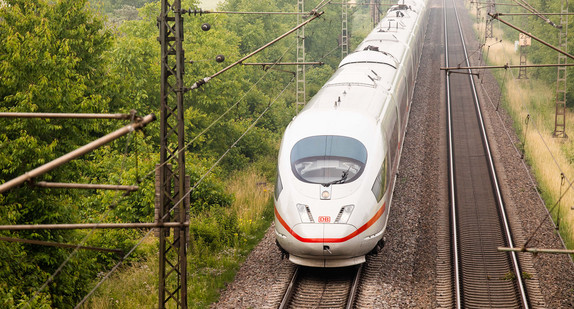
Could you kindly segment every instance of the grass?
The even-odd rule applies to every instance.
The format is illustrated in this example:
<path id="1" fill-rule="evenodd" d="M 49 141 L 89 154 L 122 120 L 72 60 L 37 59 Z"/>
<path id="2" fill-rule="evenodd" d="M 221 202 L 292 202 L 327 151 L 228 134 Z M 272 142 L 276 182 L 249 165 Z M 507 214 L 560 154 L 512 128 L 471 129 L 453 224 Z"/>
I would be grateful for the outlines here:
<path id="1" fill-rule="evenodd" d="M 247 235 L 251 235 L 256 231 L 261 229 L 260 223 L 267 223 L 269 218 L 265 218 L 267 205 L 272 193 L 273 187 L 264 177 L 250 169 L 247 173 L 232 177 L 227 188 L 229 192 L 234 192 L 235 200 L 232 206 L 232 211 L 237 215 L 241 231 Z M 245 190 L 247 183 L 251 190 Z"/>
<path id="2" fill-rule="evenodd" d="M 574 144 L 571 138 L 553 138 L 555 107 L 555 84 L 548 84 L 544 81 L 533 79 L 514 80 L 519 70 L 514 71 L 514 77 L 509 71 L 506 75 L 502 70 L 494 73 L 502 87 L 503 94 L 502 105 L 509 113 L 513 119 L 515 128 L 524 144 L 518 146 L 524 149 L 526 159 L 533 171 L 539 186 L 539 190 L 554 220 L 559 226 L 560 232 L 568 248 L 574 248 L 574 213 L 570 210 L 574 203 L 574 190 L 567 190 L 568 184 L 562 178 L 562 173 L 574 182 Z M 519 63 L 519 54 L 514 51 L 514 42 L 500 41 L 502 34 L 500 29 L 494 28 L 494 36 L 499 39 L 488 39 L 483 50 L 487 62 L 492 65 L 513 64 Z M 574 117 L 569 109 L 566 115 L 566 133 L 570 133 L 574 138 Z M 475 29 L 484 29 L 484 26 L 475 25 Z M 566 192 L 559 203 L 560 196 Z"/>
<path id="3" fill-rule="evenodd" d="M 215 208 L 190 216 L 190 243 L 188 249 L 188 308 L 207 308 L 219 298 L 220 291 L 233 279 L 241 264 L 249 253 L 257 244 L 265 233 L 273 217 L 271 186 L 262 175 L 251 169 L 236 174 L 227 181 L 227 191 L 235 195 L 235 200 L 230 208 Z M 142 250 L 150 253 L 141 261 L 125 266 L 102 285 L 83 308 L 156 308 L 158 301 L 158 239 L 150 236 L 144 243 Z"/>

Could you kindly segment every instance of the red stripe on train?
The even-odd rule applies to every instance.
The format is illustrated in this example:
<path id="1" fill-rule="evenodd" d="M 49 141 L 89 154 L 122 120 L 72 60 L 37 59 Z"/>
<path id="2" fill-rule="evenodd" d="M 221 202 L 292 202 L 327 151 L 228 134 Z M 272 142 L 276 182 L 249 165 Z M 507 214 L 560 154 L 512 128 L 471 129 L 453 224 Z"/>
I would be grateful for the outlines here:
<path id="1" fill-rule="evenodd" d="M 274 207 L 275 215 L 278 220 L 281 224 L 293 237 L 302 242 L 311 243 L 338 243 L 347 241 L 362 233 L 370 227 L 381 217 L 384 212 L 386 207 L 384 202 L 382 206 L 373 217 L 362 226 L 358 229 L 352 233 L 344 237 L 340 238 L 308 238 L 302 237 L 293 231 L 280 215 L 276 207 Z"/>

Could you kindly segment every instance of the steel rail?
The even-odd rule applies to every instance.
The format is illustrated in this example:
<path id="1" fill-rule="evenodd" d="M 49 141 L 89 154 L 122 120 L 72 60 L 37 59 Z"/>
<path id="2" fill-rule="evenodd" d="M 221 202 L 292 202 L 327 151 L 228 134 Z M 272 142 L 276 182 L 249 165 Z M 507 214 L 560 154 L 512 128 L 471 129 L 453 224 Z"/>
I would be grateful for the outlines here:
<path id="1" fill-rule="evenodd" d="M 323 273 L 317 271 L 317 269 L 307 268 L 303 268 L 300 266 L 296 266 L 295 270 L 283 295 L 281 302 L 277 308 L 281 309 L 297 307 L 314 307 L 319 305 L 311 302 L 317 301 L 317 298 L 313 299 L 309 299 L 309 291 L 300 285 L 306 282 L 306 288 L 310 288 L 308 280 L 317 280 L 317 276 L 321 278 L 320 281 L 325 281 L 318 286 L 324 285 L 317 290 L 340 291 L 339 296 L 346 296 L 346 298 L 340 298 L 338 304 L 331 299 L 332 296 L 321 295 L 321 301 L 328 303 L 334 308 L 344 308 L 349 309 L 354 308 L 354 304 L 357 295 L 364 264 L 350 268 L 346 268 L 345 274 L 337 273 L 332 273 L 333 269 L 327 270 Z M 338 286 L 339 289 L 332 287 L 326 288 L 331 283 L 339 281 L 340 280 L 346 283 L 345 287 Z M 344 280 L 339 276 L 343 276 Z"/>
<path id="2" fill-rule="evenodd" d="M 0 118 L 50 118 L 79 119 L 115 119 L 128 120 L 132 118 L 134 114 L 104 114 L 82 113 L 35 113 L 13 112 L 0 112 Z"/>
<path id="3" fill-rule="evenodd" d="M 346 309 L 353 309 L 356 297 L 358 290 L 359 284 L 363 269 L 364 264 L 360 264 L 358 268 L 354 277 L 353 280 L 347 301 Z"/>
<path id="4" fill-rule="evenodd" d="M 279 306 L 278 305 L 278 309 L 283 309 L 287 308 L 287 306 L 294 292 L 294 289 L 299 276 L 300 268 L 299 266 L 296 266 L 295 270 L 285 292 L 281 302 Z"/>
<path id="5" fill-rule="evenodd" d="M 480 126 L 481 134 L 486 152 L 487 152 L 488 163 L 494 185 L 495 193 L 501 215 L 506 239 L 510 247 L 514 247 L 510 228 L 502 196 L 499 185 L 491 151 L 485 127 L 475 83 L 471 75 L 469 75 L 469 79 L 471 86 Z M 516 252 L 510 252 L 514 271 L 517 279 L 518 288 L 523 308 L 528 309 L 529 307 L 526 290 L 524 284 Z M 462 49 L 464 53 L 466 65 L 469 66 L 469 59 L 463 33 L 460 24 L 461 24 L 456 7 L 453 0 L 454 10 L 456 17 L 459 32 L 462 44 Z M 469 68 L 469 73 L 471 73 Z"/>
<path id="6" fill-rule="evenodd" d="M 13 179 L 1 185 L 0 186 L 0 193 L 7 191 L 27 181 L 29 181 L 50 171 L 97 148 L 114 140 L 138 129 L 142 128 L 149 123 L 155 120 L 156 118 L 154 114 L 150 114 L 140 119 L 136 122 L 123 127 L 98 139 L 52 161 Z"/>
<path id="7" fill-rule="evenodd" d="M 451 205 L 450 207 L 451 215 L 450 219 L 453 226 L 457 226 L 456 200 L 455 193 L 454 168 L 453 151 L 452 115 L 451 110 L 450 83 L 450 72 L 446 71 L 446 78 L 447 121 L 448 141 L 449 187 L 450 194 L 449 195 Z M 462 304 L 461 300 L 460 279 L 460 265 L 458 247 L 458 236 L 457 229 L 453 227 L 452 232 L 453 239 L 452 240 L 454 279 L 455 300 L 456 308 L 460 309 Z M 447 23 L 446 0 L 443 0 L 444 29 L 445 47 L 445 62 L 448 67 L 449 64 L 449 59 Z"/>

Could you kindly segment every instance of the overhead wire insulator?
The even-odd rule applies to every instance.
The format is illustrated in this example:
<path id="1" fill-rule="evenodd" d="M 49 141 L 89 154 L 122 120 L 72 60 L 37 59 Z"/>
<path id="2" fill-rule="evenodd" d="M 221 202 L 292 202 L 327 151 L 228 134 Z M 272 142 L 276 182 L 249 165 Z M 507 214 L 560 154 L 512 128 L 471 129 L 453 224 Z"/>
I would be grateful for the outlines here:
<path id="1" fill-rule="evenodd" d="M 195 16 L 197 16 L 199 14 L 200 16 L 204 14 L 205 13 L 209 13 L 209 11 L 204 11 L 201 9 L 193 9 L 189 8 L 188 10 L 183 10 L 182 13 L 184 14 L 186 13 L 191 16 L 193 14 Z"/>

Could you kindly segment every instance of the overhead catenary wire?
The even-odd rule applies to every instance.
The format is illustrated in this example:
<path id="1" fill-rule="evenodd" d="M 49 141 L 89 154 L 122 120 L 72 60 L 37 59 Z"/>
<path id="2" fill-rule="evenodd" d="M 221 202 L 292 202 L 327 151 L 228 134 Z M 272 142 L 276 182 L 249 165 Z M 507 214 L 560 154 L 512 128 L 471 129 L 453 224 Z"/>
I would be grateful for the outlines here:
<path id="1" fill-rule="evenodd" d="M 46 282 L 36 293 L 34 297 L 50 282 L 51 282 L 53 278 L 64 266 L 69 260 L 77 251 L 77 247 L 76 250 L 71 254 L 68 257 L 64 263 L 62 263 L 58 269 Z M 322 12 L 320 13 L 314 12 L 312 18 L 305 22 L 304 24 L 305 24 L 318 17 L 321 16 Z M 224 72 L 225 70 L 230 68 L 231 66 L 219 72 L 212 76 L 214 77 Z M 93 230 L 84 238 L 84 242 L 82 242 L 82 245 L 89 236 L 93 231 Z M 255 54 L 255 52 L 243 58 L 243 60 Z M 281 37 L 277 39 L 272 42 L 273 43 L 283 38 L 285 36 L 281 36 Z M 265 46 L 256 51 L 257 52 L 265 48 L 271 44 L 269 44 Z M 133 251 L 131 251 L 125 256 L 129 256 Z M 168 210 L 168 215 L 175 207 L 175 205 L 173 209 L 169 211 Z M 270 106 L 264 111 L 264 113 L 268 110 Z M 257 122 L 260 118 L 260 117 L 256 120 Z M 249 131 L 252 127 L 252 126 L 248 129 Z M 34 300 L 32 298 L 30 301 Z M 242 135 L 241 139 L 244 135 Z M 30 303 L 29 301 L 28 306 Z M 149 236 L 149 231 L 148 234 Z"/>
<path id="2" fill-rule="evenodd" d="M 173 160 L 184 150 L 196 141 L 200 137 L 202 136 L 208 131 L 241 102 L 245 99 L 250 92 L 266 77 L 269 71 L 265 71 L 265 73 L 249 88 L 247 92 L 245 92 L 241 98 L 240 98 L 216 119 L 213 121 L 205 128 L 192 139 L 180 150 L 175 152 L 171 159 Z M 151 170 L 142 177 L 143 180 L 150 176 L 155 174 L 155 171 L 163 165 L 160 164 Z M 281 58 L 286 55 L 289 50 L 295 45 L 295 42 L 288 47 L 282 55 Z M 168 161 L 162 164 L 167 164 L 170 162 Z"/>
<path id="3" fill-rule="evenodd" d="M 92 229 L 83 238 L 69 255 L 41 286 L 36 291 L 26 304 L 26 306 L 31 307 L 30 303 L 31 304 L 34 300 L 53 280 L 77 252 L 81 249 L 96 229 Z M 111 206 L 119 204 L 122 198 L 127 196 L 129 192 L 120 195 L 116 194 L 114 203 L 112 203 L 100 218 L 100 221 L 105 220 L 113 207 Z M 125 154 L 127 154 L 131 139 L 130 140 L 131 135 L 128 135 L 126 141 Z M 121 166 L 120 170 L 124 170 L 126 158 L 125 155 L 121 162 Z M 131 120 L 133 121 L 136 115 L 134 110 L 131 114 Z M 121 183 L 122 178 L 120 174 L 119 182 Z M 135 133 L 138 131 L 132 131 Z"/>
<path id="4" fill-rule="evenodd" d="M 269 43 L 266 44 L 255 51 L 244 57 L 220 71 L 209 77 L 204 78 L 194 84 L 191 88 L 185 89 L 187 91 L 197 88 L 206 83 L 214 77 L 221 74 L 226 71 L 261 51 L 275 43 L 294 31 L 303 25 L 311 21 L 312 19 L 301 24 L 294 29 L 287 32 Z M 251 87 L 247 93 L 231 107 L 205 129 L 184 147 L 179 151 L 178 151 L 172 156 L 171 160 L 173 160 L 186 148 L 193 143 L 196 139 L 202 135 L 208 130 L 225 115 L 245 97 L 263 78 L 263 77 L 258 80 L 258 82 Z M 155 173 L 155 170 L 168 163 L 170 161 L 167 161 L 162 164 L 158 166 L 143 177 L 144 179 Z M 313 19 L 323 14 L 323 12 L 319 13 L 314 12 Z M 281 57 L 282 59 L 289 49 L 287 49 Z"/>
<path id="5" fill-rule="evenodd" d="M 515 150 L 518 155 L 522 158 L 524 157 L 524 153 L 517 148 L 511 137 L 508 129 L 504 123 L 500 114 L 497 109 L 496 113 L 505 130 L 505 132 L 511 144 Z M 559 170 L 562 172 L 562 170 L 553 155 L 542 135 L 534 122 L 533 121 L 533 126 L 536 131 L 543 142 L 554 161 Z M 526 164 L 525 160 L 521 160 L 522 165 L 529 177 L 531 185 L 535 189 L 537 185 L 531 174 L 529 169 Z M 548 215 L 545 217 L 532 235 L 531 238 L 532 238 L 544 222 L 546 219 L 550 217 L 550 213 L 548 209 L 544 207 Z M 522 107 L 526 110 L 528 117 L 528 124 L 531 119 L 530 115 L 531 115 L 530 111 L 525 104 L 523 100 L 520 100 Z M 541 203 L 545 205 L 544 200 L 536 188 L 535 191 Z M 494 104 L 487 91 L 482 92 L 486 94 L 492 106 Z M 517 79 L 513 72 L 509 71 L 515 81 Z M 503 54 L 507 61 L 507 64 L 509 61 L 508 57 L 505 53 Z M 564 241 L 560 236 L 560 239 L 564 247 L 566 247 Z M 566 179 L 570 184 L 568 189 L 572 186 L 567 177 Z M 500 20 L 499 22 L 499 28 L 500 26 Z M 563 197 L 561 195 L 560 199 Z M 526 135 L 524 138 L 526 139 Z"/>
<path id="6" fill-rule="evenodd" d="M 521 99 L 521 104 L 531 118 L 532 126 L 538 135 L 543 144 L 547 151 L 550 155 L 553 161 L 559 172 L 565 175 L 564 178 L 568 183 L 569 185 L 563 194 L 559 197 L 558 202 L 563 198 L 572 186 L 573 184 L 566 175 L 551 150 L 538 127 L 536 126 L 536 122 L 532 120 L 532 113 Z M 545 221 L 550 217 L 550 213 L 547 208 L 548 216 L 544 218 L 540 225 L 536 230 L 538 230 L 544 221 Z M 534 232 L 527 241 L 527 244 L 534 236 Z M 544 205 L 544 201 L 539 194 L 540 199 Z M 565 245 L 562 238 L 560 238 L 564 246 Z M 533 186 L 535 186 L 534 180 L 532 179 Z M 515 80 L 516 78 L 513 73 L 512 75 Z M 501 21 L 504 25 L 506 23 Z M 557 205 L 555 205 L 551 208 L 553 208 Z"/>
<path id="7" fill-rule="evenodd" d="M 213 122 L 184 147 L 184 149 L 196 140 L 200 136 L 206 132 L 210 128 L 244 99 L 247 94 L 261 81 L 262 81 L 267 74 L 267 71 L 247 92 L 247 93 L 218 118 Z M 116 270 L 131 253 L 142 243 L 144 239 L 148 237 L 152 230 L 150 230 L 140 241 L 129 253 L 119 262 L 112 269 L 96 286 L 81 302 L 76 308 L 80 305 L 100 286 L 103 281 L 107 279 L 112 272 Z M 162 219 L 164 219 L 187 197 L 185 196 L 179 201 L 168 211 L 166 213 Z M 69 260 L 74 253 L 77 252 L 77 248 L 61 266 L 47 282 L 51 281 L 53 278 Z M 213 168 L 212 168 L 202 177 L 190 191 L 194 190 L 209 174 Z M 142 178 L 146 179 L 149 175 L 153 174 L 158 167 L 156 167 L 149 173 Z M 287 48 L 284 54 L 288 52 L 292 46 Z M 90 234 L 95 230 L 93 228 Z M 37 294 L 42 290 L 40 290 L 35 294 Z M 42 289 L 46 286 L 44 285 Z M 225 155 L 228 153 L 227 151 Z M 178 155 L 179 153 L 175 154 Z"/>
<path id="8" fill-rule="evenodd" d="M 135 251 L 152 232 L 154 230 L 149 230 L 132 249 L 123 256 L 121 260 L 117 263 L 112 268 L 96 285 L 74 308 L 76 309 L 80 308 L 91 295 L 100 287 L 103 282 L 107 280 L 112 273 L 120 266 L 121 266 L 126 259 Z"/>
<path id="9" fill-rule="evenodd" d="M 153 228 L 186 226 L 187 225 L 177 222 L 161 222 L 157 223 L 90 223 L 68 224 L 44 224 L 22 225 L 0 225 L 0 231 L 7 230 L 36 230 L 40 229 L 45 230 L 61 230 L 84 229 L 117 229 L 140 228 Z"/>
<path id="10" fill-rule="evenodd" d="M 0 193 L 7 191 L 25 182 L 44 174 L 57 167 L 81 156 L 93 150 L 94 149 L 110 142 L 135 130 L 139 129 L 151 122 L 155 120 L 155 115 L 151 114 L 144 117 L 139 121 L 126 126 L 104 136 L 81 147 L 58 158 L 53 160 L 22 175 L 6 182 L 0 186 Z"/>
<path id="11" fill-rule="evenodd" d="M 115 119 L 128 120 L 132 118 L 135 112 L 131 114 L 104 114 L 82 113 L 35 113 L 13 112 L 0 112 L 0 118 L 49 118 L 82 119 Z"/>
<path id="12" fill-rule="evenodd" d="M 58 268 L 42 286 L 38 289 L 34 295 L 27 304 L 29 307 L 32 300 L 46 287 L 61 270 L 74 255 L 77 251 L 87 240 L 94 230 L 92 229 L 90 232 L 76 248 Z M 269 106 L 256 121 L 253 125 L 248 128 L 248 132 L 253 126 L 269 108 Z M 311 20 L 321 15 L 323 13 L 315 14 Z M 130 255 L 136 247 L 134 247 L 126 256 L 126 257 Z M 239 138 L 241 139 L 246 133 Z M 145 235 L 147 236 L 151 232 L 147 232 L 149 233 Z M 118 266 L 122 263 L 118 263 L 117 266 Z M 233 148 L 236 143 L 232 146 Z M 142 242 L 144 238 L 143 237 Z M 223 72 L 218 72 L 221 73 Z"/>
<path id="13" fill-rule="evenodd" d="M 562 29 L 562 26 L 556 24 L 539 12 L 532 6 L 530 4 L 523 0 L 511 0 L 516 3 L 525 9 L 529 11 L 545 21 L 545 22 L 558 29 Z"/>
<path id="14" fill-rule="evenodd" d="M 488 13 L 488 16 L 499 21 L 500 22 L 515 30 L 523 33 L 542 44 L 560 53 L 571 59 L 574 59 L 574 55 L 569 54 L 569 53 L 558 48 L 542 40 L 536 36 L 517 27 L 499 18 L 499 14 L 497 13 L 491 14 L 493 13 Z"/>
<path id="15" fill-rule="evenodd" d="M 113 185 L 97 184 L 72 183 L 48 182 L 43 181 L 41 182 L 33 182 L 33 185 L 37 187 L 50 188 L 62 188 L 85 189 L 109 190 L 112 190 L 135 191 L 139 189 L 139 186 Z"/>
<path id="16" fill-rule="evenodd" d="M 532 233 L 526 243 L 530 241 L 541 227 L 543 223 L 551 217 L 549 210 L 545 206 L 545 202 L 544 200 L 538 191 L 536 182 L 530 172 L 530 170 L 526 164 L 525 160 L 521 160 L 521 163 L 528 176 L 530 183 L 542 205 L 543 205 L 546 212 L 546 215 L 541 221 L 537 227 Z M 533 121 L 532 125 L 534 129 L 537 133 L 545 146 L 546 149 L 550 154 L 555 164 L 560 172 L 563 172 L 560 166 L 554 156 L 552 152 L 549 148 L 542 134 Z M 512 146 L 515 150 L 519 157 L 523 154 L 516 146 L 510 134 L 509 130 L 504 123 L 499 111 L 496 111 L 497 116 L 502 124 L 506 134 Z M 484 86 L 480 84 L 483 89 L 483 91 L 489 100 L 491 105 L 494 107 L 494 103 L 492 99 L 486 90 L 484 90 Z M 565 179 L 569 183 L 568 187 L 559 199 L 561 199 L 572 186 L 572 184 L 566 176 Z M 532 115 L 529 109 L 525 104 L 523 100 L 520 100 L 522 107 L 526 110 L 527 114 Z M 566 246 L 563 239 L 559 236 L 561 242 L 563 247 L 567 247 Z M 510 71 L 511 76 L 512 74 L 512 79 L 516 80 L 516 77 L 512 71 Z M 509 63 L 508 56 L 505 53 L 504 56 Z M 553 221 L 551 221 L 555 228 L 556 226 Z"/>
<path id="17" fill-rule="evenodd" d="M 312 12 L 314 11 L 318 11 L 320 10 L 325 6 L 332 2 L 331 0 L 325 1 L 327 0 L 322 0 L 321 2 L 317 4 L 317 5 L 312 11 Z"/>
<path id="18" fill-rule="evenodd" d="M 220 75 L 239 64 L 272 45 L 304 26 L 324 14 L 324 12 L 313 12 L 310 18 L 295 27 L 273 40 L 254 51 L 238 60 L 225 68 L 217 72 L 212 75 L 199 80 L 190 87 L 183 90 L 188 91 L 198 88 L 207 83 L 214 78 Z"/>
<path id="19" fill-rule="evenodd" d="M 555 15 L 561 16 L 560 15 L 564 16 L 569 15 L 574 15 L 574 13 L 498 13 L 499 16 L 536 16 L 539 14 L 552 16 Z"/>
<path id="20" fill-rule="evenodd" d="M 71 259 L 84 245 L 91 236 L 96 229 L 92 228 L 76 246 L 74 250 L 68 256 L 43 284 L 42 286 L 38 288 L 34 294 L 26 304 L 30 308 L 33 301 L 45 288 L 48 284 L 52 282 L 55 277 Z M 106 212 L 101 216 L 100 221 L 106 219 L 109 213 L 112 208 L 111 206 L 115 204 L 116 206 L 121 200 L 121 198 L 128 195 L 124 194 L 120 196 L 116 195 L 116 199 L 114 203 L 112 203 Z M 122 160 L 122 166 L 125 162 L 125 160 Z"/>
<path id="21" fill-rule="evenodd" d="M 76 248 L 86 250 L 100 251 L 107 252 L 111 252 L 119 254 L 123 254 L 123 251 L 119 249 L 103 248 L 99 247 L 87 246 L 82 246 L 74 244 L 70 244 L 53 242 L 28 239 L 8 237 L 4 237 L 0 236 L 0 241 L 15 242 L 45 246 L 49 246 L 67 248 Z"/>
<path id="22" fill-rule="evenodd" d="M 209 14 L 225 14 L 250 15 L 309 15 L 309 13 L 291 12 L 260 12 L 252 11 L 254 12 L 242 11 L 215 11 L 196 9 L 191 9 L 187 10 L 182 10 L 182 13 L 191 15 L 192 14 L 196 15 Z"/>
<path id="23" fill-rule="evenodd" d="M 286 91 L 293 81 L 293 78 L 286 86 L 266 108 L 260 114 L 243 133 L 220 157 L 202 176 L 194 185 L 193 187 L 188 190 L 180 200 L 176 202 L 172 208 L 164 214 L 164 219 L 180 204 L 194 191 L 222 160 L 243 138 L 259 121 L 283 94 Z M 151 233 L 153 230 L 149 230 L 142 238 L 100 281 L 96 285 L 74 308 L 79 308 L 101 285 L 104 281 L 108 279 L 111 275 L 143 242 Z"/>
<path id="24" fill-rule="evenodd" d="M 220 157 L 196 183 L 196 184 L 183 195 L 181 199 L 176 202 L 172 208 L 168 211 L 166 213 L 162 219 L 165 219 L 171 211 L 175 210 L 175 208 L 185 200 L 189 194 L 195 190 L 198 186 L 227 155 L 236 145 L 255 125 L 260 119 L 270 108 L 279 98 L 286 90 L 293 81 L 293 78 L 288 84 L 275 99 L 275 100 L 270 103 L 267 107 L 251 125 L 243 133 Z"/>

